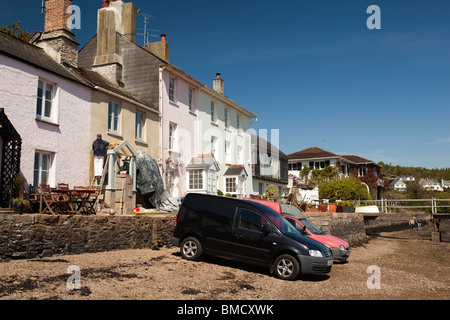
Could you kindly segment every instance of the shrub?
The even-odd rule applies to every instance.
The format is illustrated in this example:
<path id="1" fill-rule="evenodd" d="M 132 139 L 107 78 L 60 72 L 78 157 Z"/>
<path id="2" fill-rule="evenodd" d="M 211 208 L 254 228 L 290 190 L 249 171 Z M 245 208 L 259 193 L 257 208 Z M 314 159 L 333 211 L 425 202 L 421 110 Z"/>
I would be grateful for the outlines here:
<path id="1" fill-rule="evenodd" d="M 264 193 L 264 195 L 266 198 L 271 197 L 278 197 L 279 195 L 278 189 L 275 185 L 269 184 L 271 185 L 268 185 Z"/>
<path id="2" fill-rule="evenodd" d="M 325 199 L 329 199 L 330 201 L 343 200 L 369 200 L 369 195 L 367 189 L 358 179 L 348 177 L 339 180 L 329 181 L 325 182 L 320 186 L 319 193 L 320 198 Z"/>

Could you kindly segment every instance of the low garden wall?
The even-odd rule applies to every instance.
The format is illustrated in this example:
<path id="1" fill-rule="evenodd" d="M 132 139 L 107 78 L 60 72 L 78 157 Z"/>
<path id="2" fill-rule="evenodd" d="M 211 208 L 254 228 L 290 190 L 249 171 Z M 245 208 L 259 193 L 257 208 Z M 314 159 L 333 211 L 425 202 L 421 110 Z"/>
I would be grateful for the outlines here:
<path id="1" fill-rule="evenodd" d="M 28 215 L 0 214 L 0 261 L 13 259 L 46 257 L 58 254 L 75 254 L 123 249 L 144 248 L 158 248 L 169 244 L 170 237 L 172 236 L 175 223 L 176 214 L 157 214 L 153 216 L 81 216 L 57 215 L 59 216 L 30 214 Z"/>

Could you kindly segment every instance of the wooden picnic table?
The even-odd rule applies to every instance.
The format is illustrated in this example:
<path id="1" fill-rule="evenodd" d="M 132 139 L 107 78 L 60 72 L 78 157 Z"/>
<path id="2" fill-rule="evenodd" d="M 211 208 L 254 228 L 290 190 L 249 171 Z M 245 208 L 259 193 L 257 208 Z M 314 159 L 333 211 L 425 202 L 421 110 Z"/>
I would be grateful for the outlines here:
<path id="1" fill-rule="evenodd" d="M 73 189 L 67 188 L 51 188 L 47 185 L 40 185 L 40 193 L 36 193 L 32 195 L 33 199 L 40 202 L 40 212 L 43 214 L 47 212 L 54 215 L 59 214 L 84 214 L 91 215 L 95 214 L 95 205 L 99 190 L 99 187 L 74 187 Z"/>
<path id="2" fill-rule="evenodd" d="M 91 215 L 95 214 L 95 209 L 94 207 L 97 196 L 98 190 L 97 188 L 83 187 L 77 187 L 73 189 L 62 189 L 53 191 L 51 192 L 57 196 L 61 197 L 60 204 L 59 203 L 60 209 L 64 212 L 72 214 L 84 214 Z"/>

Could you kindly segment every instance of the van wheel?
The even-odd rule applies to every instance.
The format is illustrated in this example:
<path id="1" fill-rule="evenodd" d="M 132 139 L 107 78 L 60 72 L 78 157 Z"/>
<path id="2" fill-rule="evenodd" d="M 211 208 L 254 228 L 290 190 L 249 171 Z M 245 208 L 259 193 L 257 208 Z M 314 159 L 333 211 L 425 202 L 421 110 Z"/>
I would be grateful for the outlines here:
<path id="1" fill-rule="evenodd" d="M 300 271 L 300 266 L 298 261 L 292 256 L 288 254 L 283 254 L 285 255 L 281 255 L 275 260 L 274 267 L 274 272 L 276 277 L 280 279 L 287 280 L 294 280 L 298 275 Z"/>
<path id="2" fill-rule="evenodd" d="M 183 258 L 189 260 L 195 260 L 199 259 L 202 254 L 202 248 L 201 244 L 198 239 L 197 239 L 193 237 L 188 237 L 182 241 L 180 248 L 180 252 Z"/>

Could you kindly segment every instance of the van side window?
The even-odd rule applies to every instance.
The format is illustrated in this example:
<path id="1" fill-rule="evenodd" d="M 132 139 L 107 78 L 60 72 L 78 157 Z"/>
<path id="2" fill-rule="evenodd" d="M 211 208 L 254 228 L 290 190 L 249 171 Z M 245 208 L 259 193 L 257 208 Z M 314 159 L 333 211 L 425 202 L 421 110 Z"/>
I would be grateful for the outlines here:
<path id="1" fill-rule="evenodd" d="M 263 232 L 261 230 L 262 225 L 261 220 L 264 220 L 263 219 L 258 213 L 245 209 L 240 208 L 239 212 L 238 223 L 238 228 L 243 229 L 259 232 Z"/>
<path id="2" fill-rule="evenodd" d="M 237 224 L 237 228 L 241 229 L 248 230 L 255 232 L 262 233 L 262 225 L 266 225 L 272 230 L 272 234 L 277 235 L 272 226 L 266 219 L 256 212 L 246 209 L 240 207 Z"/>

